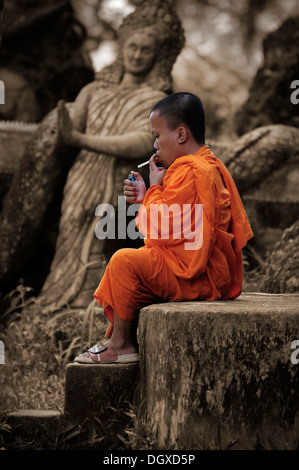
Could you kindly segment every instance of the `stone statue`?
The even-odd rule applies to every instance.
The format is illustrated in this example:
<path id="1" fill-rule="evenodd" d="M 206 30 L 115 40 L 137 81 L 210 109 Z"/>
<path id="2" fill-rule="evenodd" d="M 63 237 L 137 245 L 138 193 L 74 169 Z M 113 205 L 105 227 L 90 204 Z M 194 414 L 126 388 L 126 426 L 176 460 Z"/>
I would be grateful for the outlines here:
<path id="1" fill-rule="evenodd" d="M 123 193 L 123 182 L 129 172 L 153 153 L 153 139 L 150 133 L 148 123 L 149 112 L 155 103 L 172 91 L 171 69 L 184 44 L 184 34 L 179 20 L 168 1 L 145 2 L 132 13 L 125 18 L 119 30 L 119 42 L 121 47 L 116 61 L 98 74 L 95 81 L 84 87 L 71 107 L 70 114 L 62 103 L 59 107 L 59 126 L 64 143 L 82 148 L 68 174 L 64 190 L 59 231 L 55 254 L 49 274 L 40 293 L 44 304 L 54 309 L 69 304 L 76 306 L 87 306 L 90 301 L 108 260 L 114 250 L 121 245 L 109 246 L 106 241 L 97 239 L 95 235 L 96 222 L 95 209 L 99 204 L 106 203 L 117 205 L 118 199 Z"/>

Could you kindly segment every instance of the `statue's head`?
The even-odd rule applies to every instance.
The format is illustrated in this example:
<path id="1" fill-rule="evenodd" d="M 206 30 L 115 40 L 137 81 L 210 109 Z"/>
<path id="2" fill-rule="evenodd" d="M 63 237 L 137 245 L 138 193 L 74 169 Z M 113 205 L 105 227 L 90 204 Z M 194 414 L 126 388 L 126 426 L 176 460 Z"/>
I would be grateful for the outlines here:
<path id="1" fill-rule="evenodd" d="M 168 0 L 145 0 L 141 5 L 137 5 L 136 10 L 124 19 L 119 29 L 119 44 L 120 46 L 118 56 L 114 63 L 106 67 L 96 75 L 98 79 L 107 83 L 120 83 L 124 73 L 126 70 L 134 74 L 142 74 L 146 77 L 144 82 L 155 89 L 167 92 L 172 92 L 172 82 L 171 71 L 177 57 L 184 45 L 184 32 L 179 19 L 171 4 Z M 142 58 L 138 61 L 130 60 L 130 51 L 133 51 L 137 44 L 142 46 Z"/>

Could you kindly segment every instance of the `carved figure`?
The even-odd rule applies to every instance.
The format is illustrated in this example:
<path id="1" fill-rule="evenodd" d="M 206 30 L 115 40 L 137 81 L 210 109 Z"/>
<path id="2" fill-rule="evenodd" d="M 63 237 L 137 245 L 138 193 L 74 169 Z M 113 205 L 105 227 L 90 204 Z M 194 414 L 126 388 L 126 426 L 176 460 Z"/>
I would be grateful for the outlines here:
<path id="1" fill-rule="evenodd" d="M 63 139 L 70 145 L 82 148 L 69 172 L 64 191 L 59 232 L 56 249 L 50 272 L 46 280 L 41 293 L 45 304 L 57 307 L 70 303 L 85 306 L 89 303 L 100 272 L 104 270 L 107 260 L 116 248 L 107 246 L 104 241 L 98 240 L 95 235 L 95 210 L 98 205 L 104 203 L 117 204 L 117 197 L 123 194 L 123 182 L 129 171 L 146 158 L 151 155 L 153 147 L 153 139 L 149 129 L 148 120 L 149 112 L 155 103 L 172 91 L 171 69 L 184 43 L 184 35 L 179 19 L 167 1 L 144 4 L 125 18 L 119 30 L 119 41 L 122 46 L 115 62 L 99 73 L 96 80 L 82 89 L 74 103 L 70 116 L 62 103 L 59 107 L 59 124 Z"/>

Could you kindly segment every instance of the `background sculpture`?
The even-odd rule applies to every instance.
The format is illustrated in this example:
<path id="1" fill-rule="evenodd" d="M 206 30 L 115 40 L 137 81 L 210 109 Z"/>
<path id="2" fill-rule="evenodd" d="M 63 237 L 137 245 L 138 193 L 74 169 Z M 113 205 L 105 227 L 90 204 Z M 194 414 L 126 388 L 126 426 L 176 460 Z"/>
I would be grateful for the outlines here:
<path id="1" fill-rule="evenodd" d="M 117 196 L 122 195 L 123 182 L 129 171 L 153 152 L 152 139 L 148 125 L 148 115 L 153 105 L 172 90 L 171 68 L 184 43 L 184 36 L 180 21 L 168 2 L 163 1 L 152 4 L 148 2 L 124 19 L 119 31 L 119 40 L 121 48 L 115 62 L 98 74 L 96 80 L 82 89 L 74 103 L 70 106 L 72 120 L 76 129 L 86 136 L 96 136 L 95 146 L 89 144 L 79 154 L 69 172 L 64 190 L 60 224 L 55 254 L 50 271 L 41 293 L 46 305 L 52 305 L 54 309 L 76 300 L 75 305 L 87 305 L 92 298 L 93 290 L 96 286 L 108 258 L 119 245 L 110 246 L 95 237 L 95 209 L 99 203 L 117 203 Z M 42 123 L 47 134 L 46 142 L 55 152 L 44 161 L 44 167 L 51 166 L 51 173 L 65 163 L 64 148 L 59 146 L 59 136 L 55 127 L 57 118 L 55 109 Z M 7 251 L 2 258 L 2 271 L 9 272 L 12 258 Z M 37 147 L 44 138 L 40 127 L 35 139 Z M 15 258 L 19 257 L 24 242 L 20 243 L 20 247 L 12 254 Z M 42 186 L 39 190 L 44 198 Z M 34 198 L 34 204 L 41 203 Z M 36 166 L 37 173 L 41 161 Z M 53 138 L 49 137 L 52 128 Z M 34 160 L 34 147 L 31 159 Z M 48 124 L 52 118 L 52 126 Z M 17 191 L 16 184 L 13 191 Z M 28 166 L 28 154 L 26 160 Z"/>
<path id="2" fill-rule="evenodd" d="M 56 104 L 58 99 L 73 101 L 80 90 L 84 85 L 94 79 L 94 73 L 91 61 L 83 47 L 86 35 L 85 28 L 78 20 L 72 7 L 71 0 L 45 0 L 41 3 L 37 0 L 11 0 L 4 1 L 3 24 L 3 37 L 1 53 L 1 63 L 0 78 L 4 81 L 6 88 L 6 104 L 0 106 L 0 119 L 33 122 L 37 122 L 45 116 Z"/>
<path id="3" fill-rule="evenodd" d="M 183 2 L 172 2 L 184 21 L 189 42 L 176 62 L 181 45 L 175 20 L 169 30 L 168 40 L 173 42 L 173 59 L 166 54 L 162 57 L 167 47 L 159 48 L 159 66 L 163 73 L 159 73 L 157 60 L 147 80 L 154 88 L 169 92 L 172 88 L 170 72 L 173 64 L 174 91 L 185 89 L 196 92 L 203 98 L 207 116 L 207 139 L 216 155 L 228 165 L 241 192 L 255 232 L 253 243 L 257 255 L 250 253 L 250 269 L 263 264 L 286 228 L 297 220 L 298 194 L 298 154 L 296 143 L 299 135 L 296 126 L 297 107 L 290 100 L 290 83 L 296 76 L 298 58 L 296 54 L 296 27 L 298 19 L 295 14 L 278 29 L 264 40 L 264 63 L 257 73 L 249 90 L 249 98 L 235 118 L 236 105 L 242 102 L 243 90 L 249 88 L 249 75 L 240 87 L 241 79 L 238 74 L 230 72 L 215 63 L 213 68 L 205 66 L 213 60 L 221 48 L 202 58 L 201 48 L 190 47 L 190 33 L 187 18 L 190 11 L 182 7 Z M 42 287 L 55 251 L 63 190 L 68 172 L 78 153 L 78 148 L 60 146 L 57 124 L 57 110 L 53 109 L 40 124 L 29 125 L 1 122 L 0 205 L 4 204 L 0 219 L 0 280 L 2 292 L 10 292 L 19 283 L 33 287 L 38 293 Z M 166 2 L 161 2 L 167 11 L 159 7 L 159 1 L 141 2 L 136 0 L 131 4 L 142 5 L 134 19 L 125 20 L 119 31 L 120 44 L 124 43 L 126 31 L 144 24 L 144 19 L 155 11 L 164 24 L 171 24 Z M 123 76 L 122 50 L 117 60 L 98 75 L 95 83 L 119 86 Z M 190 28 L 198 24 L 203 37 L 201 47 L 212 37 L 203 34 L 214 18 L 209 9 L 199 5 Z M 231 125 L 234 117 L 238 124 L 247 123 L 249 131 L 238 138 Z M 220 46 L 237 44 L 241 36 L 231 38 L 227 34 Z M 14 157 L 29 139 L 19 167 L 19 157 Z M 93 265 L 96 272 L 93 277 L 93 282 L 98 281 L 100 266 Z M 262 98 L 267 98 L 269 106 L 256 107 Z M 269 7 L 269 11 L 279 13 L 278 5 Z M 163 28 L 156 31 L 156 37 L 162 40 L 161 31 L 167 31 Z M 118 246 L 105 246 L 107 254 Z M 247 23 L 244 18 L 240 22 L 242 32 Z M 283 64 L 279 58 L 283 54 L 288 60 Z M 81 262 L 79 271 L 82 276 L 85 268 Z M 4 57 L 12 57 L 6 47 Z M 4 202 L 3 198 L 9 187 L 11 189 Z M 132 168 L 133 161 L 128 162 L 128 169 Z M 254 122 L 259 125 L 265 126 L 255 129 Z M 158 84 L 158 77 L 163 77 L 162 83 Z M 224 88 L 219 87 L 220 83 L 226 84 Z M 207 10 L 209 15 L 201 16 Z M 97 222 L 93 214 L 94 226 Z M 280 17 L 284 10 L 281 6 Z M 225 65 L 232 65 L 233 60 Z M 96 204 L 101 202 L 99 197 Z"/>
<path id="4" fill-rule="evenodd" d="M 213 139 L 212 150 L 228 165 L 235 178 L 254 226 L 254 241 L 259 258 L 245 254 L 244 291 L 279 293 L 298 292 L 298 258 L 299 238 L 298 215 L 299 194 L 298 109 L 290 100 L 290 84 L 298 71 L 298 2 L 291 0 L 262 1 L 258 0 L 238 0 L 238 9 L 235 0 L 174 0 L 178 14 L 183 22 L 187 46 L 179 56 L 172 71 L 175 91 L 184 90 L 193 91 L 203 98 L 207 116 L 207 137 Z M 0 178 L 0 193 L 10 187 L 0 218 L 0 277 L 10 295 L 0 298 L 0 337 L 5 345 L 5 365 L 1 365 L 0 412 L 41 408 L 61 409 L 64 393 L 66 364 L 81 350 L 95 343 L 106 331 L 102 313 L 92 303 L 86 308 L 63 308 L 53 314 L 49 308 L 41 309 L 40 299 L 27 294 L 30 285 L 38 293 L 45 279 L 45 272 L 54 254 L 63 188 L 69 170 L 79 150 L 59 145 L 56 103 L 61 98 L 71 103 L 83 85 L 76 88 L 72 85 L 76 75 L 67 71 L 61 75 L 59 65 L 55 63 L 51 69 L 58 76 L 42 75 L 51 81 L 49 87 L 43 80 L 40 89 L 47 96 L 54 91 L 58 94 L 47 111 L 52 110 L 39 125 L 0 122 L 0 170 L 9 181 L 4 187 Z M 10 61 L 4 64 L 10 68 L 22 57 L 25 48 L 28 52 L 27 60 L 22 62 L 26 70 L 26 78 L 39 77 L 40 66 L 49 60 L 50 51 L 60 58 L 71 57 L 60 40 L 69 37 L 68 23 L 61 27 L 57 20 L 62 12 L 44 17 L 44 5 L 71 3 L 66 0 L 39 1 L 35 0 L 5 1 L 3 55 Z M 287 354 L 289 364 L 281 362 L 277 353 L 278 325 L 290 320 L 284 314 L 288 296 L 278 295 L 281 314 L 274 320 L 271 301 L 269 313 L 275 337 L 267 335 L 269 323 L 255 323 L 260 333 L 256 337 L 253 331 L 241 335 L 256 365 L 256 352 L 267 356 L 244 382 L 244 371 L 250 362 L 239 361 L 239 342 L 236 348 L 227 345 L 236 359 L 232 366 L 241 366 L 241 383 L 252 384 L 260 397 L 260 377 L 271 371 L 263 380 L 270 399 L 264 404 L 272 403 L 273 390 L 267 384 L 277 383 L 277 370 L 286 378 L 281 391 L 288 406 L 276 408 L 291 420 L 295 415 L 296 401 L 292 392 L 298 389 L 298 378 L 293 373 L 297 367 L 289 361 L 291 351 L 286 341 L 279 341 Z M 298 445 L 297 434 L 280 435 L 276 426 L 268 423 L 265 430 L 259 428 L 256 444 L 259 448 L 293 448 Z M 217 371 L 233 385 L 224 401 L 230 406 L 237 392 L 238 400 L 250 419 L 260 411 L 261 402 L 250 401 L 251 409 L 228 373 L 217 362 L 218 355 L 212 354 Z M 12 50 L 8 48 L 7 26 L 9 18 L 8 7 L 16 21 L 29 21 L 34 10 L 42 17 L 42 26 L 37 30 L 31 22 L 25 34 L 11 37 Z M 83 435 L 72 428 L 65 442 L 69 448 L 84 448 Z M 207 448 L 225 444 L 218 420 L 215 439 L 204 433 Z M 107 81 L 118 84 L 122 73 L 116 63 L 105 71 Z M 157 346 L 157 324 L 153 322 L 152 331 L 145 327 L 155 340 L 152 346 L 155 355 L 162 352 Z M 33 440 L 26 435 L 21 446 L 40 446 L 40 436 Z M 77 46 L 71 41 L 68 47 L 74 47 L 72 57 L 82 63 Z M 13 433 L 4 433 L 3 425 L 2 446 L 6 446 Z M 265 343 L 273 345 L 274 356 L 266 355 Z M 53 49 L 46 47 L 41 39 L 46 32 Z M 140 427 L 133 435 L 133 444 L 136 451 L 136 437 L 140 438 Z M 119 448 L 123 443 L 114 435 L 113 446 Z M 99 437 L 101 447 L 107 449 L 107 438 Z M 110 0 L 94 0 L 92 4 L 107 4 Z M 56 34 L 46 26 L 54 23 L 57 27 Z M 77 0 L 83 10 L 88 0 Z M 20 441 L 17 437 L 12 448 L 19 449 Z M 236 304 L 235 308 L 242 316 L 245 311 Z M 277 359 L 278 369 L 273 368 L 272 357 Z M 99 426 L 98 436 L 103 436 L 103 426 Z M 85 444 L 95 446 L 94 437 Z M 25 140 L 30 142 L 22 156 Z M 207 376 L 206 390 L 211 382 L 211 376 Z M 138 445 L 143 449 L 145 441 L 138 440 Z M 166 408 L 168 416 L 173 416 L 172 409 Z M 283 24 L 289 14 L 294 19 Z M 17 14 L 22 6 L 26 15 Z M 36 57 L 35 52 L 42 50 L 46 52 Z M 265 38 L 263 57 L 261 38 Z M 145 1 L 129 0 L 134 5 Z M 236 116 L 236 109 L 240 106 L 242 112 Z M 3 134 L 7 144 L 3 152 Z M 260 416 L 268 420 L 269 416 L 266 412 Z M 207 334 L 207 341 L 211 345 L 211 337 Z M 252 34 L 253 25 L 259 29 Z M 217 393 L 217 404 L 222 404 Z M 153 369 L 147 368 L 147 377 Z M 254 260 L 253 267 L 247 264 Z M 186 429 L 191 429 L 189 420 Z M 121 448 L 128 449 L 127 443 Z"/>

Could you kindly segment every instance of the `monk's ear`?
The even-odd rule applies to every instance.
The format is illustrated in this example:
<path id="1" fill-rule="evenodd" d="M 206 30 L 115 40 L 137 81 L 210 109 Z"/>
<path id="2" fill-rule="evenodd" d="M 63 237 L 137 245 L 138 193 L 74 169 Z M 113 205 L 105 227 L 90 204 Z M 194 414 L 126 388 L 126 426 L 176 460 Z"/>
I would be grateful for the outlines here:
<path id="1" fill-rule="evenodd" d="M 177 129 L 178 143 L 184 143 L 186 141 L 187 137 L 187 129 L 183 126 L 179 126 Z"/>

